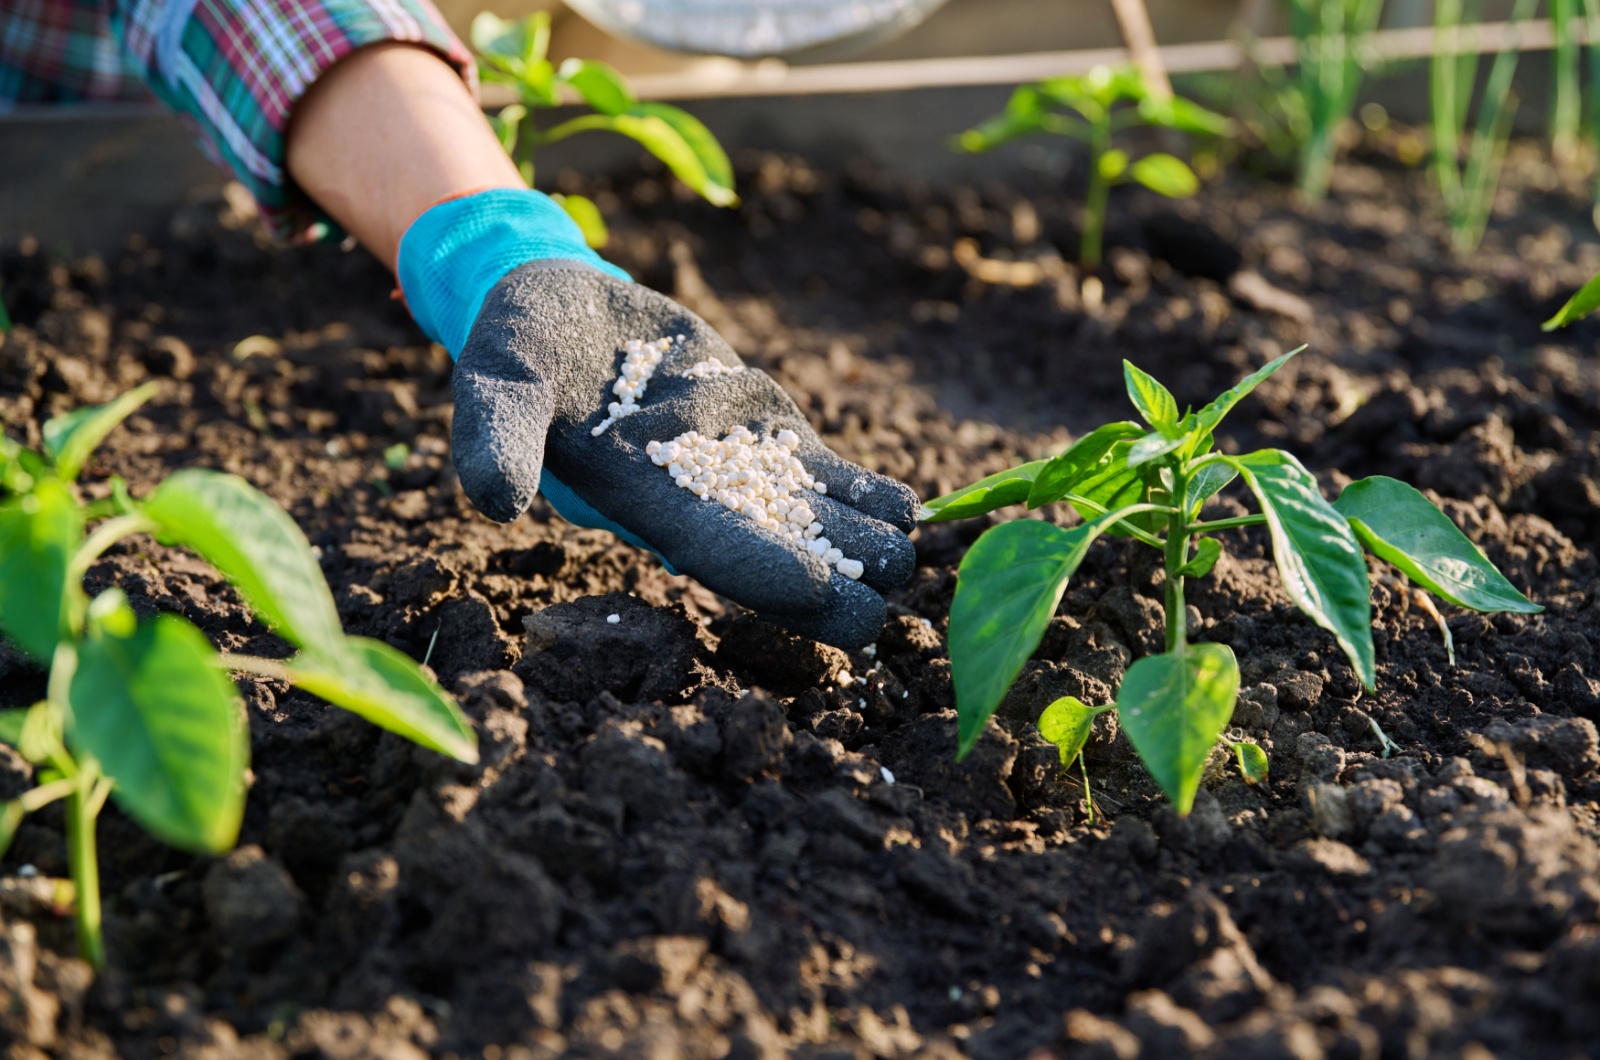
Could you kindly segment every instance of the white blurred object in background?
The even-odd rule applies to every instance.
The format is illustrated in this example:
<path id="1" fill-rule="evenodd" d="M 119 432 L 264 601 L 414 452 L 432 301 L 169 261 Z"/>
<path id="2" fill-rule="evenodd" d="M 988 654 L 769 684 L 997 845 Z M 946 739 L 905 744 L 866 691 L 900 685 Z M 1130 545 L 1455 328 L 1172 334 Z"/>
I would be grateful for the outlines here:
<path id="1" fill-rule="evenodd" d="M 569 5 L 594 23 L 615 34 L 676 51 L 729 56 L 744 59 L 793 54 L 825 47 L 828 51 L 869 45 L 908 30 L 947 0 L 568 0 Z"/>

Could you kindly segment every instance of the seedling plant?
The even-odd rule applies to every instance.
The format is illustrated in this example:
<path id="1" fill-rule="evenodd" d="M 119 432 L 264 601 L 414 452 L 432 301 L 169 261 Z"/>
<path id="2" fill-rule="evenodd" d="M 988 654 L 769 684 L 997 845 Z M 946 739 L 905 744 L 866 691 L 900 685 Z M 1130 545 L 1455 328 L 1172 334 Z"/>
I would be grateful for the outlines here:
<path id="1" fill-rule="evenodd" d="M 1480 244 L 1489 220 L 1518 104 L 1512 85 L 1521 50 L 1515 41 L 1495 56 L 1479 102 L 1475 123 L 1469 125 L 1468 116 L 1479 60 L 1475 49 L 1461 47 L 1461 37 L 1480 21 L 1481 5 L 1474 0 L 1435 0 L 1436 47 L 1431 62 L 1430 92 L 1433 147 L 1433 168 L 1455 249 L 1465 254 Z M 1513 25 L 1524 22 L 1533 12 L 1537 0 L 1518 0 L 1510 18 Z"/>
<path id="2" fill-rule="evenodd" d="M 634 139 L 668 167 L 674 175 L 712 204 L 725 207 L 737 206 L 731 163 L 719 143 L 705 126 L 682 109 L 663 103 L 637 100 L 622 74 L 603 62 L 573 58 L 555 66 L 547 57 L 550 35 L 550 13 L 542 11 L 520 20 L 504 20 L 489 12 L 480 13 L 472 23 L 471 38 L 478 55 L 480 77 L 485 83 L 506 85 L 515 90 L 519 99 L 491 116 L 491 124 L 530 188 L 535 182 L 534 154 L 537 149 L 585 131 L 610 131 Z M 608 241 L 608 231 L 596 203 L 582 195 L 553 195 L 579 226 L 590 246 L 599 248 Z M 533 112 L 567 103 L 574 95 L 592 110 L 542 130 L 533 123 Z"/>
<path id="3" fill-rule="evenodd" d="M 1299 188 L 1307 197 L 1317 201 L 1327 197 L 1341 129 L 1351 118 L 1360 88 L 1371 62 L 1367 46 L 1382 13 L 1382 0 L 1288 0 L 1290 27 L 1295 40 L 1297 61 L 1290 97 L 1294 128 L 1299 144 Z"/>
<path id="4" fill-rule="evenodd" d="M 1278 358 L 1198 410 L 1181 414 L 1172 393 L 1145 372 L 1124 361 L 1127 394 L 1145 422 L 1118 421 L 1095 429 L 1059 455 L 999 473 L 925 505 L 927 521 L 938 522 L 980 515 L 1011 504 L 1069 503 L 1084 520 L 1070 529 L 1037 520 L 1018 520 L 990 528 L 973 544 L 961 564 L 949 621 L 949 645 L 959 718 L 959 757 L 972 751 L 997 706 L 1037 647 L 1073 573 L 1102 533 L 1130 538 L 1160 551 L 1165 561 L 1165 651 L 1139 659 L 1128 668 L 1112 704 L 1090 705 L 1068 696 L 1051 703 L 1038 721 L 1041 730 L 1059 748 L 1063 765 L 1080 760 L 1097 715 L 1115 710 L 1134 748 L 1179 813 L 1189 813 L 1208 760 L 1230 722 L 1241 680 L 1237 660 L 1227 644 L 1192 640 L 1186 617 L 1185 582 L 1211 573 L 1224 549 L 1216 534 L 1251 526 L 1267 527 L 1281 584 L 1298 609 L 1335 638 L 1365 688 L 1374 689 L 1375 665 L 1368 570 L 1362 547 L 1392 564 L 1416 585 L 1452 604 L 1483 612 L 1542 610 L 1515 589 L 1453 522 L 1414 488 L 1390 477 L 1376 476 L 1350 484 L 1335 503 L 1326 502 L 1314 477 L 1289 453 L 1273 448 L 1236 456 L 1213 451 L 1214 431 L 1236 404 L 1295 355 Z M 1238 479 L 1256 500 L 1260 513 L 1211 521 L 1200 518 L 1205 503 Z M 1267 756 L 1257 744 L 1228 740 L 1246 780 L 1256 784 L 1267 776 Z"/>
<path id="5" fill-rule="evenodd" d="M 179 849 L 216 855 L 233 847 L 240 827 L 250 761 L 244 707 L 229 672 L 249 673 L 293 684 L 419 744 L 464 762 L 477 760 L 475 735 L 456 705 L 414 661 L 382 642 L 344 635 L 330 591 L 305 537 L 284 511 L 237 476 L 199 469 L 180 470 L 139 501 L 115 478 L 111 498 L 83 503 L 74 483 L 97 445 L 155 391 L 152 383 L 103 406 L 78 410 L 45 423 L 41 452 L 0 435 L 0 635 L 48 669 L 46 698 L 28 708 L 0 711 L 0 738 L 34 766 L 36 787 L 0 806 L 0 855 L 8 847 L 24 816 L 63 800 L 75 915 L 81 952 L 96 968 L 105 964 L 95 823 L 108 798 L 149 833 Z M 89 599 L 82 583 L 89 569 L 113 544 L 141 533 L 193 551 L 218 568 L 262 620 L 301 651 L 287 660 L 218 655 L 200 629 L 176 614 L 140 617 L 121 588 L 109 587 Z"/>
<path id="6" fill-rule="evenodd" d="M 1002 113 L 959 135 L 954 142 L 957 149 L 978 154 L 1035 132 L 1062 135 L 1084 142 L 1089 146 L 1089 176 L 1079 257 L 1084 266 L 1095 269 L 1102 260 L 1104 231 L 1110 188 L 1133 181 L 1170 198 L 1189 198 L 1199 189 L 1199 179 L 1186 161 L 1166 152 L 1153 152 L 1133 159 L 1127 150 L 1113 146 L 1113 137 L 1120 131 L 1138 127 L 1156 127 L 1209 136 L 1225 136 L 1232 128 L 1230 120 L 1181 97 L 1154 95 L 1138 67 L 1098 67 L 1084 75 L 1055 78 L 1017 88 Z"/>

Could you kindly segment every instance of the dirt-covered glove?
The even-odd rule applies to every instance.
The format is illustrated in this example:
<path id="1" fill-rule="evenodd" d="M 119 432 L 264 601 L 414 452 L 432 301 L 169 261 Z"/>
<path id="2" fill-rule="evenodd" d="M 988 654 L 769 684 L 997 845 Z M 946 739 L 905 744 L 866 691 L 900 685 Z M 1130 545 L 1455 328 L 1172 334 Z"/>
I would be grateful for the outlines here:
<path id="1" fill-rule="evenodd" d="M 556 205 L 534 192 L 490 192 L 437 206 L 417 220 L 401 245 L 400 278 L 413 314 L 456 357 L 453 457 L 471 502 L 492 518 L 506 522 L 523 513 L 541 488 L 560 515 L 580 525 L 603 527 L 660 555 L 669 567 L 795 631 L 846 648 L 874 641 L 887 615 L 881 592 L 904 584 L 914 569 L 914 551 L 907 537 L 919 507 L 909 488 L 845 461 L 823 446 L 791 399 L 762 371 L 745 368 L 729 346 L 697 316 L 658 293 L 632 283 L 589 251 Z M 809 548 L 679 484 L 646 453 L 650 442 L 668 442 L 690 431 L 719 439 L 738 426 L 766 438 L 793 431 L 795 454 L 827 494 L 807 493 L 806 500 L 833 546 L 862 565 L 859 581 L 840 574 Z M 608 410 L 629 345 L 672 339 L 632 414 L 612 420 Z M 735 371 L 686 371 L 710 360 Z M 528 246 L 531 228 L 540 245 Z"/>

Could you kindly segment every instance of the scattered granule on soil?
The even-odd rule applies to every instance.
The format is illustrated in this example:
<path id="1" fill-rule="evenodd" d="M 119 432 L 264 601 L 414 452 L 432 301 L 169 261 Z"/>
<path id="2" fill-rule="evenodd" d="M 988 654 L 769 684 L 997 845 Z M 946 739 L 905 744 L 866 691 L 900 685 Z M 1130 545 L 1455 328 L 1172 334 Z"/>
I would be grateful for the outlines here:
<path id="1" fill-rule="evenodd" d="M 666 353 L 675 341 L 683 341 L 684 336 L 666 336 L 649 343 L 638 339 L 629 339 L 624 348 L 625 356 L 612 391 L 620 400 L 609 403 L 607 418 L 591 430 L 592 435 L 598 437 L 617 421 L 640 410 L 638 401 L 644 394 L 650 380 Z"/>
<path id="2" fill-rule="evenodd" d="M 685 377 L 698 379 L 742 373 L 746 368 L 741 365 L 729 365 L 713 359 L 708 359 L 693 365 L 682 373 Z"/>
<path id="3" fill-rule="evenodd" d="M 656 465 L 666 468 L 676 483 L 702 499 L 714 501 L 809 549 L 829 566 L 850 579 L 860 579 L 865 567 L 861 561 L 847 558 L 824 534 L 824 528 L 802 495 L 806 489 L 825 496 L 826 485 L 813 479 L 793 452 L 800 445 L 797 433 L 786 429 L 769 438 L 760 438 L 743 426 L 735 426 L 719 440 L 689 431 L 668 442 L 650 441 L 645 450 Z"/>

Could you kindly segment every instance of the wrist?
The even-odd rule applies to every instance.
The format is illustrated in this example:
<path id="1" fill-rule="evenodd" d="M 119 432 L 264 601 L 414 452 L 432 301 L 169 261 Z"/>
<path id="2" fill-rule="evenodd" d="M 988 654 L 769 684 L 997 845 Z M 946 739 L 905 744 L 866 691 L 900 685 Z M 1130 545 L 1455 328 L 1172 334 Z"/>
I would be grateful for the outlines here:
<path id="1" fill-rule="evenodd" d="M 553 199 L 530 189 L 493 189 L 437 203 L 418 216 L 401 237 L 397 261 L 398 281 L 413 316 L 424 331 L 458 358 L 487 295 L 510 271 L 534 261 L 565 260 L 596 268 L 625 280 L 631 279 L 624 270 L 605 261 L 586 244 L 576 224 Z"/>

